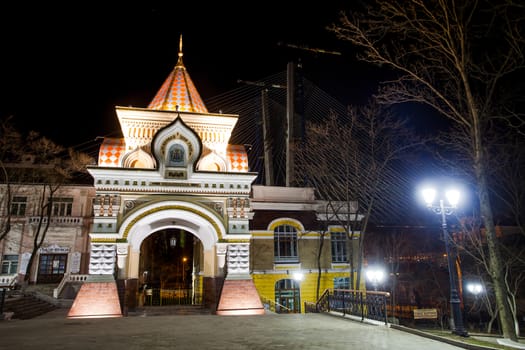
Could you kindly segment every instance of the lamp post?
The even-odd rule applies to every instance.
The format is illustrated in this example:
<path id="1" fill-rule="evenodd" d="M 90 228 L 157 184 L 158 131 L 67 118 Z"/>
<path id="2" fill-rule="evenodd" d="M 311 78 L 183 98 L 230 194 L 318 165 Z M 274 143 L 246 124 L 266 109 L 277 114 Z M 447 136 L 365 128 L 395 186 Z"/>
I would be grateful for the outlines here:
<path id="1" fill-rule="evenodd" d="M 377 285 L 383 281 L 385 275 L 384 270 L 383 270 L 379 268 L 368 268 L 366 271 L 366 278 L 371 282 L 373 286 L 375 291 L 377 291 Z"/>
<path id="2" fill-rule="evenodd" d="M 449 274 L 450 294 L 450 303 L 453 320 L 453 333 L 465 337 L 469 337 L 468 333 L 464 327 L 460 304 L 460 300 L 458 291 L 457 272 L 455 268 L 455 256 L 450 248 L 450 237 L 447 226 L 446 216 L 453 214 L 459 200 L 459 191 L 455 190 L 450 190 L 446 192 L 446 196 L 451 206 L 445 206 L 443 199 L 439 199 L 439 205 L 432 205 L 436 196 L 436 190 L 430 188 L 423 190 L 423 196 L 428 208 L 432 210 L 435 214 L 441 215 L 443 235 L 444 236 L 447 258 Z"/>

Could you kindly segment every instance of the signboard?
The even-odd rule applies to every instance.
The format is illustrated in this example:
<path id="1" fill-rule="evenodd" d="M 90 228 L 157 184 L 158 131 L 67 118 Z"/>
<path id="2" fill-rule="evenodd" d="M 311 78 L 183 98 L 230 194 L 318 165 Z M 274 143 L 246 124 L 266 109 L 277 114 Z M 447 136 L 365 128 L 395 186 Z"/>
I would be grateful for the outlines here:
<path id="1" fill-rule="evenodd" d="M 437 319 L 438 315 L 437 313 L 437 309 L 415 309 L 413 310 L 414 314 L 414 319 Z"/>
<path id="2" fill-rule="evenodd" d="M 79 272 L 80 270 L 81 254 L 80 252 L 75 252 L 71 254 L 71 263 L 70 272 L 74 274 L 80 273 Z"/>
<path id="3" fill-rule="evenodd" d="M 56 245 L 51 245 L 47 247 L 43 247 L 39 249 L 39 253 L 42 254 L 51 254 L 55 253 L 56 254 L 60 254 L 69 253 L 69 248 L 67 247 L 61 247 L 55 244 Z"/>
<path id="4" fill-rule="evenodd" d="M 19 271 L 20 274 L 25 274 L 26 272 L 30 257 L 31 257 L 31 254 L 27 252 L 22 254 L 22 256 Z"/>

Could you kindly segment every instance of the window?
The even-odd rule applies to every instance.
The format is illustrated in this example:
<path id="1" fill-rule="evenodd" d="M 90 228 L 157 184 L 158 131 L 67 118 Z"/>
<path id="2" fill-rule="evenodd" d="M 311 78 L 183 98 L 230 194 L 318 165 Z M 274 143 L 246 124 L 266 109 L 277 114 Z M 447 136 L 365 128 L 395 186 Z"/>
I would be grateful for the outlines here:
<path id="1" fill-rule="evenodd" d="M 331 232 L 331 245 L 332 263 L 348 263 L 347 244 L 347 238 L 345 232 Z"/>
<path id="2" fill-rule="evenodd" d="M 14 196 L 11 203 L 11 215 L 14 216 L 24 216 L 26 211 L 27 201 L 27 197 L 15 196 Z"/>
<path id="3" fill-rule="evenodd" d="M 18 265 L 18 255 L 4 255 L 2 261 L 1 274 L 13 274 L 17 273 Z"/>
<path id="4" fill-rule="evenodd" d="M 336 277 L 338 278 L 334 278 L 333 283 L 334 281 L 334 289 L 350 289 L 350 281 L 349 277 Z"/>
<path id="5" fill-rule="evenodd" d="M 169 155 L 168 162 L 168 166 L 184 166 L 185 164 L 185 151 L 183 146 L 178 144 L 176 144 L 171 146 L 168 153 Z"/>
<path id="6" fill-rule="evenodd" d="M 53 199 L 53 206 L 52 215 L 55 216 L 71 216 L 72 214 L 72 210 L 73 198 L 64 198 L 58 197 Z"/>
<path id="7" fill-rule="evenodd" d="M 281 225 L 276 227 L 274 231 L 274 246 L 275 262 L 298 262 L 297 239 L 297 233 L 295 227 L 288 225 Z"/>
<path id="8" fill-rule="evenodd" d="M 67 258 L 67 254 L 45 254 L 40 256 L 39 275 L 51 275 L 64 274 L 66 265 Z"/>

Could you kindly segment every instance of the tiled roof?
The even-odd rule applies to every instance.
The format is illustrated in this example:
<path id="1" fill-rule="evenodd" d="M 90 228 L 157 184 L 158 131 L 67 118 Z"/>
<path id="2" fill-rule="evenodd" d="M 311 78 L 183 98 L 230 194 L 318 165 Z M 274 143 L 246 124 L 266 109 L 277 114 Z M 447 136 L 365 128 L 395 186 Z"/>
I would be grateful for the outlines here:
<path id="1" fill-rule="evenodd" d="M 244 145 L 228 145 L 227 152 L 227 156 L 229 163 L 229 167 L 230 167 L 229 171 L 234 172 L 249 172 L 248 161 L 248 157 Z"/>
<path id="2" fill-rule="evenodd" d="M 167 78 L 153 99 L 148 106 L 149 109 L 177 111 L 182 111 L 202 113 L 209 113 L 201 98 L 182 61 L 182 36 L 181 34 L 179 48 L 178 61 L 173 70 Z"/>
<path id="3" fill-rule="evenodd" d="M 99 151 L 98 164 L 99 166 L 114 167 L 118 167 L 120 158 L 125 152 L 125 143 L 124 139 L 120 138 L 104 138 L 104 140 L 100 147 Z"/>

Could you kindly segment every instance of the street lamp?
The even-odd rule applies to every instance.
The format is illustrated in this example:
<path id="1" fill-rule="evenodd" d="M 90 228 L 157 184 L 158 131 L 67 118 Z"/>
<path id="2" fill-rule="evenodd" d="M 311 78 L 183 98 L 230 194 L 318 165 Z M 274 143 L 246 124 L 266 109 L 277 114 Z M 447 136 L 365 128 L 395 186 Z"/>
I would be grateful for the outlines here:
<path id="1" fill-rule="evenodd" d="M 385 276 L 385 271 L 379 268 L 368 268 L 366 271 L 366 276 L 367 280 L 371 282 L 374 287 L 374 290 L 377 291 L 377 288 L 378 284 L 382 282 Z"/>
<path id="2" fill-rule="evenodd" d="M 477 299 L 477 297 L 483 290 L 483 287 L 480 283 L 476 282 L 470 282 L 472 283 L 468 283 L 466 287 L 468 291 L 474 295 Z"/>
<path id="3" fill-rule="evenodd" d="M 482 327 L 481 316 L 481 309 L 480 305 L 478 305 L 474 304 L 478 301 L 478 297 L 484 290 L 483 286 L 481 283 L 477 282 L 471 282 L 467 283 L 466 288 L 468 292 L 474 295 L 475 302 L 474 303 L 473 308 L 476 307 L 477 309 L 477 315 L 479 324 L 479 328 L 481 332 Z"/>
<path id="4" fill-rule="evenodd" d="M 459 202 L 460 194 L 458 190 L 449 190 L 445 193 L 450 206 L 445 206 L 443 199 L 439 199 L 439 205 L 432 205 L 436 196 L 436 190 L 431 188 L 423 189 L 423 196 L 428 208 L 432 210 L 435 214 L 441 215 L 442 223 L 442 227 L 446 250 L 449 274 L 450 292 L 450 303 L 453 319 L 453 333 L 465 337 L 469 337 L 468 333 L 464 327 L 462 315 L 460 307 L 460 301 L 457 284 L 457 272 L 455 268 L 455 256 L 450 248 L 450 236 L 448 232 L 447 225 L 446 216 L 453 214 L 454 210 Z"/>

